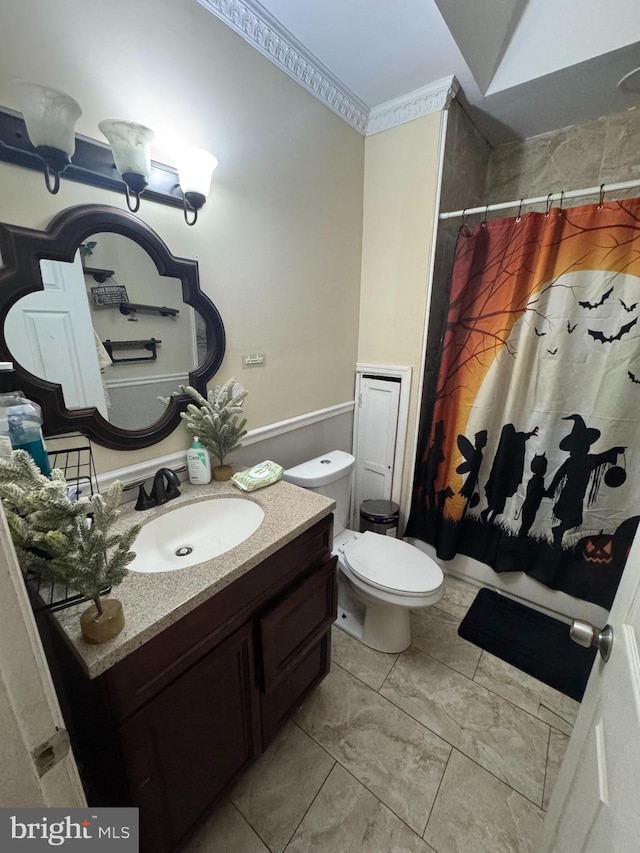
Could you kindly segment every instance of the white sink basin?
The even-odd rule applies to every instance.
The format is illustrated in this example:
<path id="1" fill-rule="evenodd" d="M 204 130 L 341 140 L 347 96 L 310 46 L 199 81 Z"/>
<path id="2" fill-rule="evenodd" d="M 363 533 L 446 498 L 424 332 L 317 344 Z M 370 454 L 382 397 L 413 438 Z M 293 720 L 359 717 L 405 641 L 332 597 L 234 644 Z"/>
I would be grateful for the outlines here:
<path id="1" fill-rule="evenodd" d="M 254 533 L 263 521 L 264 513 L 260 506 L 249 500 L 237 498 L 219 498 L 180 506 L 144 524 L 133 546 L 136 557 L 129 565 L 129 571 L 144 573 L 168 572 L 196 565 L 227 552 L 241 543 Z"/>

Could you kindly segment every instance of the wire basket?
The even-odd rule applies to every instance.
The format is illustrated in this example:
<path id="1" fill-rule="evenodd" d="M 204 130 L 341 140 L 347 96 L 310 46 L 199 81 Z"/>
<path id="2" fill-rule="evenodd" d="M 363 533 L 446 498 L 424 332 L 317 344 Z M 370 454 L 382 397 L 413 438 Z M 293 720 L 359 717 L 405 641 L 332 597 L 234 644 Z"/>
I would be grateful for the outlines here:
<path id="1" fill-rule="evenodd" d="M 47 437 L 48 454 L 52 468 L 59 468 L 63 473 L 68 485 L 68 494 L 73 501 L 83 497 L 89 497 L 99 492 L 91 444 L 89 440 L 79 432 L 64 435 Z M 77 593 L 66 585 L 54 582 L 31 570 L 25 570 L 23 574 L 34 612 L 38 613 L 46 611 L 54 612 L 90 600 L 88 596 Z M 107 587 L 99 593 L 104 596 L 111 591 L 111 587 Z"/>

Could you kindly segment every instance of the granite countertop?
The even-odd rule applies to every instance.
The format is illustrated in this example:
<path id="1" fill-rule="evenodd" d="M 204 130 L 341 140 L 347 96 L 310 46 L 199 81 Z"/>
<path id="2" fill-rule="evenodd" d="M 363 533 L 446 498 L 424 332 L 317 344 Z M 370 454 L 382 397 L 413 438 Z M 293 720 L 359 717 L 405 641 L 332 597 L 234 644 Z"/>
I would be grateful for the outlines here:
<path id="1" fill-rule="evenodd" d="M 263 508 L 265 516 L 258 530 L 242 543 L 226 553 L 197 565 L 173 571 L 148 574 L 130 572 L 122 583 L 113 589 L 111 596 L 122 602 L 125 618 L 125 628 L 117 637 L 101 645 L 89 645 L 83 639 L 80 628 L 80 615 L 89 604 L 84 603 L 54 614 L 89 677 L 95 678 L 201 604 L 295 538 L 318 521 L 332 512 L 336 502 L 318 494 L 279 480 L 277 484 L 246 494 L 230 483 L 212 483 L 206 486 L 181 485 L 182 496 L 160 507 L 141 512 L 123 508 L 118 528 L 149 521 L 182 505 L 210 498 L 232 498 L 254 501 Z"/>

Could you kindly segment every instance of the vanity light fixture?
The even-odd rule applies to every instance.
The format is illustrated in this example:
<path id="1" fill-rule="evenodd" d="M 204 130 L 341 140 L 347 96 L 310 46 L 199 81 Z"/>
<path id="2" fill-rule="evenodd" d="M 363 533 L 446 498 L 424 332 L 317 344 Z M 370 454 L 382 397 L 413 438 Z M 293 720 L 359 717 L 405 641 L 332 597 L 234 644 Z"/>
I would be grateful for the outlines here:
<path id="1" fill-rule="evenodd" d="M 208 152 L 192 146 L 182 146 L 175 151 L 180 187 L 183 194 L 183 210 L 186 223 L 190 226 L 196 225 L 199 210 L 203 207 L 210 189 L 212 174 L 218 164 L 217 158 Z M 189 216 L 190 213 L 194 214 L 190 220 Z"/>
<path id="2" fill-rule="evenodd" d="M 140 206 L 140 196 L 147 187 L 151 168 L 150 145 L 155 134 L 150 128 L 134 122 L 123 120 L 102 120 L 98 126 L 101 131 L 110 143 L 116 167 L 120 173 L 125 184 L 127 205 L 130 211 L 137 212 Z M 132 202 L 131 193 L 136 199 Z"/>
<path id="3" fill-rule="evenodd" d="M 57 194 L 60 184 L 60 175 L 71 163 L 71 157 L 75 150 L 75 125 L 82 112 L 81 108 L 75 100 L 64 92 L 38 84 L 15 79 L 11 84 L 21 109 L 26 127 L 28 137 L 44 165 L 45 183 L 50 194 Z"/>
<path id="4" fill-rule="evenodd" d="M 213 155 L 201 149 L 183 145 L 174 146 L 178 168 L 151 161 L 150 147 L 155 133 L 145 125 L 122 119 L 100 121 L 98 126 L 108 141 L 109 147 L 93 139 L 75 134 L 75 125 L 82 112 L 80 105 L 64 92 L 39 84 L 15 79 L 11 84 L 23 115 L 0 106 L 0 160 L 40 171 L 44 165 L 45 182 L 49 193 L 56 194 L 60 187 L 60 175 L 68 168 L 65 178 L 109 190 L 125 192 L 129 211 L 138 212 L 142 193 L 153 201 L 182 207 L 186 224 L 194 225 L 210 191 L 212 173 L 219 163 Z"/>

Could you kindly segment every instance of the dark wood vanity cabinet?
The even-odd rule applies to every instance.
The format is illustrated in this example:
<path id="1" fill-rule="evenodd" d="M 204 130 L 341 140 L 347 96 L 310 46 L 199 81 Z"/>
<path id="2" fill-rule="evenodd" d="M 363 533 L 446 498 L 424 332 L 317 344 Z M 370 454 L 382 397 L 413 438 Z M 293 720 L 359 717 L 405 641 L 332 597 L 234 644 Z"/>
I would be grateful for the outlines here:
<path id="1" fill-rule="evenodd" d="M 78 661 L 67 659 L 73 671 L 65 675 L 67 722 L 91 805 L 136 805 L 140 807 L 141 850 L 156 853 L 174 850 L 241 770 L 264 750 L 282 723 L 293 713 L 303 696 L 328 672 L 330 659 L 330 627 L 336 615 L 336 559 L 331 557 L 332 516 L 328 516 L 91 682 L 78 672 Z"/>

